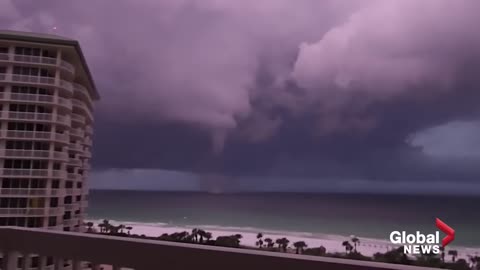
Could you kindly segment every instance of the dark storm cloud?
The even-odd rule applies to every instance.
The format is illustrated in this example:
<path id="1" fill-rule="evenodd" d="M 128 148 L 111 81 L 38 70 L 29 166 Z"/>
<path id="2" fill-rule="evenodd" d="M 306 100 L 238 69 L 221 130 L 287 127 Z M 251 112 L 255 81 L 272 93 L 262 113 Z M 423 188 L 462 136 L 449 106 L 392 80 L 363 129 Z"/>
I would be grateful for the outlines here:
<path id="1" fill-rule="evenodd" d="M 413 138 L 424 130 L 456 120 L 474 121 L 479 119 L 480 82 L 477 75 L 480 68 L 480 33 L 474 27 L 480 24 L 480 3 L 476 1 L 399 0 L 395 1 L 294 1 L 286 0 L 246 1 L 190 0 L 146 1 L 84 2 L 42 1 L 42 5 L 32 6 L 30 1 L 3 1 L 0 6 L 10 10 L 0 21 L 6 27 L 24 30 L 49 31 L 55 26 L 60 34 L 79 39 L 90 63 L 103 98 L 97 109 L 94 167 L 99 168 L 159 168 L 201 172 L 208 176 L 206 182 L 234 182 L 235 177 L 247 175 L 276 175 L 321 178 L 339 178 L 385 180 L 476 180 L 480 178 L 479 159 L 475 157 L 438 159 L 411 145 Z"/>

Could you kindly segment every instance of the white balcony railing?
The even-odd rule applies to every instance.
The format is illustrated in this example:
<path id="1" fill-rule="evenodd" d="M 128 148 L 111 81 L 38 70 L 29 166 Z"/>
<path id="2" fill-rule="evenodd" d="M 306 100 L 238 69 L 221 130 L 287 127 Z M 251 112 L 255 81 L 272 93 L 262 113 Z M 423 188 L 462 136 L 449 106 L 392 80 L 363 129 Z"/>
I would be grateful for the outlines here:
<path id="1" fill-rule="evenodd" d="M 14 158 L 47 158 L 61 160 L 67 160 L 69 155 L 65 152 L 50 151 L 40 150 L 36 150 L 14 149 L 1 149 L 0 152 L 0 156 Z"/>
<path id="2" fill-rule="evenodd" d="M 58 103 L 59 104 L 66 107 L 70 109 L 72 109 L 72 104 L 71 100 L 61 97 L 57 97 Z"/>
<path id="3" fill-rule="evenodd" d="M 22 101 L 41 102 L 50 103 L 54 103 L 54 96 L 50 95 L 31 94 L 19 93 L 10 93 L 10 98 L 11 100 Z"/>
<path id="4" fill-rule="evenodd" d="M 80 84 L 75 83 L 73 84 L 74 88 L 74 91 L 77 92 L 81 93 L 82 95 L 86 97 L 87 102 L 88 101 L 90 108 L 93 104 L 92 99 L 88 90 L 84 86 Z"/>
<path id="5" fill-rule="evenodd" d="M 71 129 L 70 132 L 70 134 L 74 136 L 81 137 L 83 138 L 84 136 L 84 131 L 80 129 Z"/>
<path id="6" fill-rule="evenodd" d="M 84 124 L 86 119 L 84 116 L 78 114 L 72 113 L 71 118 L 74 121 L 80 122 L 80 123 Z"/>
<path id="7" fill-rule="evenodd" d="M 36 150 L 13 149 L 12 149 L 3 149 L 0 153 L 2 153 L 1 155 L 8 157 L 19 158 L 25 157 L 38 158 L 49 158 L 50 156 L 50 151 Z"/>
<path id="8" fill-rule="evenodd" d="M 41 189 L 37 189 L 31 188 L 32 189 L 26 188 L 1 188 L 0 190 L 0 194 L 3 195 L 13 195 L 18 196 L 16 195 L 27 196 L 45 196 L 49 194 L 51 190 L 45 188 Z"/>
<path id="9" fill-rule="evenodd" d="M 5 169 L 0 169 L 0 175 L 1 173 L 4 177 L 7 176 L 34 176 L 38 177 L 43 176 L 48 176 L 49 174 L 49 170 L 45 169 L 15 169 L 3 168 Z"/>
<path id="10" fill-rule="evenodd" d="M 5 132 L 4 130 L 5 136 L 6 138 L 21 139 L 23 138 L 28 139 L 44 139 L 46 140 L 51 139 L 52 133 L 50 132 L 30 131 L 10 130 L 6 130 Z"/>
<path id="11" fill-rule="evenodd" d="M 8 53 L 0 53 L 0 60 L 9 60 L 10 58 Z"/>
<path id="12" fill-rule="evenodd" d="M 24 75 L 16 74 L 12 74 L 12 81 L 17 82 L 22 82 L 40 84 L 55 85 L 55 78 L 51 77 L 36 76 Z"/>
<path id="13" fill-rule="evenodd" d="M 25 215 L 28 216 L 44 216 L 46 212 L 45 213 L 45 208 L 0 208 L 0 215 L 11 216 Z"/>
<path id="14" fill-rule="evenodd" d="M 227 269 L 232 270 L 265 269 L 324 270 L 391 270 L 395 269 L 412 270 L 422 270 L 433 269 L 413 266 L 364 261 L 280 253 L 256 250 L 167 242 L 155 240 L 141 239 L 76 232 L 65 232 L 42 229 L 37 229 L 13 227 L 2 227 L 0 231 L 0 249 L 4 251 L 4 270 L 16 270 L 19 256 L 33 254 L 54 257 L 55 269 L 66 269 L 63 262 L 71 260 L 73 265 L 71 270 L 80 270 L 84 262 L 91 262 L 94 269 L 99 269 L 99 265 L 108 265 L 113 269 L 129 268 L 139 270 L 167 269 L 188 270 L 196 269 L 221 270 Z M 39 261 L 46 261 L 43 256 Z M 44 265 L 40 265 L 40 269 L 43 269 Z"/>
<path id="15" fill-rule="evenodd" d="M 61 60 L 60 63 L 60 67 L 61 67 L 67 70 L 73 74 L 74 72 L 75 74 L 75 69 L 73 65 L 64 60 Z"/>
<path id="16" fill-rule="evenodd" d="M 0 61 L 11 61 L 29 63 L 42 64 L 46 65 L 57 66 L 57 58 L 49 57 L 38 56 L 26 55 L 12 54 L 4 53 L 0 53 Z M 73 74 L 75 73 L 75 69 L 73 65 L 68 62 L 64 60 L 60 60 L 59 63 L 59 67 L 66 70 L 71 73 Z"/>
<path id="17" fill-rule="evenodd" d="M 64 207 L 58 206 L 60 207 L 56 207 L 52 208 L 52 207 L 48 209 L 48 214 L 52 216 L 57 215 L 62 215 L 64 213 L 65 209 Z"/>
<path id="18" fill-rule="evenodd" d="M 68 165 L 79 167 L 82 166 L 82 161 L 78 159 L 74 158 L 69 158 L 68 163 Z"/>
<path id="19" fill-rule="evenodd" d="M 71 150 L 79 152 L 83 152 L 83 148 L 80 144 L 72 143 L 70 144 L 69 145 L 69 150 Z"/>
<path id="20" fill-rule="evenodd" d="M 57 115 L 57 119 L 56 117 L 57 122 L 64 124 L 69 126 L 71 123 L 71 121 L 69 117 L 65 115 Z"/>
<path id="21" fill-rule="evenodd" d="M 50 113 L 41 113 L 25 112 L 21 112 L 9 111 L 7 117 L 5 117 L 9 119 L 20 120 L 27 120 L 46 121 L 52 121 L 53 117 L 54 116 Z"/>
<path id="22" fill-rule="evenodd" d="M 85 131 L 86 133 L 91 135 L 92 133 L 93 135 L 93 130 L 92 126 L 88 125 L 85 127 Z"/>

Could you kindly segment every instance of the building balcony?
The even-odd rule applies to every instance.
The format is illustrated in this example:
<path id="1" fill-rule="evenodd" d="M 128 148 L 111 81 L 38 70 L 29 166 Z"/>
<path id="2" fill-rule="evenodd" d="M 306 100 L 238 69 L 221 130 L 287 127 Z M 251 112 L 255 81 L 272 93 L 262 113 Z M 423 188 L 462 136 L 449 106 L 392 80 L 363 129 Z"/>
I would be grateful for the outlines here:
<path id="1" fill-rule="evenodd" d="M 73 265 L 67 269 L 78 270 L 82 269 L 84 263 L 91 263 L 93 269 L 99 269 L 99 265 L 108 265 L 115 270 L 125 268 L 140 270 L 167 269 L 189 270 L 196 269 L 223 270 L 271 269 L 320 270 L 324 269 L 331 270 L 375 270 L 384 269 L 425 270 L 429 268 L 390 264 L 384 263 L 292 254 L 286 254 L 264 251 L 169 242 L 92 234 L 76 232 L 64 232 L 39 229 L 12 227 L 2 227 L 0 231 L 0 248 L 3 252 L 3 270 L 16 270 L 18 266 L 18 258 L 32 254 L 41 254 L 41 256 L 50 256 L 54 258 L 55 269 L 66 269 L 65 262 L 69 261 Z M 45 265 L 41 265 L 39 269 L 44 269 Z M 47 260 L 41 258 L 42 263 Z"/>
<path id="2" fill-rule="evenodd" d="M 88 137 L 86 137 L 83 141 L 82 143 L 87 146 L 92 146 L 93 144 L 92 139 Z"/>
<path id="3" fill-rule="evenodd" d="M 52 95 L 35 94 L 15 93 L 10 92 L 0 93 L 0 100 L 9 101 L 30 102 L 38 104 L 39 103 L 61 106 L 69 110 L 72 110 L 72 104 L 71 100 L 64 98 L 60 97 L 56 97 Z"/>
<path id="4" fill-rule="evenodd" d="M 92 108 L 93 107 L 93 103 L 92 99 L 90 95 L 90 93 L 87 89 L 87 88 L 82 85 L 77 83 L 73 83 L 74 91 L 76 93 L 78 93 L 85 98 L 85 99 L 88 103 L 87 102 L 88 107 Z"/>
<path id="5" fill-rule="evenodd" d="M 67 163 L 69 166 L 80 167 L 82 166 L 82 161 L 78 159 L 74 158 L 70 158 Z"/>
<path id="6" fill-rule="evenodd" d="M 49 216 L 56 216 L 63 215 L 65 210 L 65 208 L 60 206 L 56 207 L 50 207 L 47 211 Z"/>
<path id="7" fill-rule="evenodd" d="M 28 112 L 6 111 L 1 111 L 0 118 L 4 120 L 26 121 L 39 122 L 45 122 L 57 124 L 62 124 L 66 126 L 70 126 L 70 117 L 63 115 L 56 115 L 56 117 L 51 113 L 40 113 Z"/>
<path id="8" fill-rule="evenodd" d="M 86 158 L 90 158 L 88 159 L 92 158 L 92 155 L 89 149 L 88 148 L 84 150 L 82 154 L 81 152 L 81 156 L 85 157 Z"/>
<path id="9" fill-rule="evenodd" d="M 79 114 L 73 113 L 72 113 L 71 117 L 72 121 L 74 121 L 83 125 L 84 123 L 85 125 L 86 118 L 83 116 Z"/>
<path id="10" fill-rule="evenodd" d="M 37 56 L 25 55 L 12 54 L 4 53 L 0 53 L 0 61 L 4 61 L 21 63 L 25 63 L 41 65 L 45 65 L 58 67 L 72 74 L 76 73 L 73 65 L 68 62 L 64 60 L 57 61 L 57 58 Z"/>
<path id="11" fill-rule="evenodd" d="M 72 173 L 68 173 L 67 175 L 67 179 L 69 180 L 76 181 L 80 181 L 82 180 L 82 176 L 78 174 Z"/>
<path id="12" fill-rule="evenodd" d="M 48 196 L 51 194 L 50 189 L 42 188 L 38 189 L 32 188 L 3 188 L 1 189 L 0 190 L 0 195 L 5 196 L 3 197 L 14 196 L 35 196 L 33 197 L 42 196 Z"/>
<path id="13" fill-rule="evenodd" d="M 64 143 L 69 143 L 69 139 L 68 135 L 51 132 L 31 131 L 11 130 L 7 130 L 3 129 L 5 130 L 0 130 L 0 138 L 9 139 L 22 139 L 46 141 L 54 141 Z"/>
<path id="14" fill-rule="evenodd" d="M 68 155 L 66 152 L 62 152 L 38 150 L 11 149 L 0 149 L 0 155 L 1 157 L 10 158 L 16 158 L 20 159 L 24 158 L 31 159 L 49 159 L 54 160 L 67 161 L 68 159 Z"/>
<path id="15" fill-rule="evenodd" d="M 52 170 L 52 173 L 51 174 L 53 178 L 66 178 L 67 174 L 67 172 L 63 170 Z"/>
<path id="16" fill-rule="evenodd" d="M 78 138 L 82 138 L 83 140 L 85 133 L 84 135 L 84 131 L 81 129 L 71 129 L 70 131 L 70 135 L 75 137 Z"/>
<path id="17" fill-rule="evenodd" d="M 84 151 L 82 145 L 75 143 L 70 143 L 69 146 L 69 150 L 72 151 L 80 153 Z"/>
<path id="18" fill-rule="evenodd" d="M 38 177 L 49 177 L 49 170 L 47 169 L 21 169 L 11 168 L 13 169 L 7 168 L 2 168 L 4 169 L 0 169 L 0 174 L 1 174 L 5 177 L 33 177 L 31 176 Z"/>
<path id="19" fill-rule="evenodd" d="M 46 216 L 46 209 L 44 208 L 0 208 L 0 216 Z"/>
<path id="20" fill-rule="evenodd" d="M 51 77 L 35 76 L 15 74 L 3 73 L 0 76 L 0 81 L 3 81 L 11 83 L 15 83 L 30 84 L 36 86 L 40 85 L 41 86 L 57 87 L 61 89 L 65 90 L 71 94 L 73 93 L 73 84 L 67 81 L 60 79 L 57 81 L 55 78 Z"/>
<path id="21" fill-rule="evenodd" d="M 70 203 L 72 204 L 67 204 L 63 205 L 63 206 L 66 212 L 67 211 L 72 211 L 79 208 L 79 205 L 75 203 Z"/>
<path id="22" fill-rule="evenodd" d="M 72 102 L 73 106 L 77 107 L 78 108 L 88 116 L 90 122 L 93 122 L 93 116 L 90 109 L 84 102 L 77 99 L 73 99 Z"/>
<path id="23" fill-rule="evenodd" d="M 91 135 L 93 134 L 93 130 L 92 126 L 88 125 L 85 127 L 85 133 Z"/>
<path id="24" fill-rule="evenodd" d="M 69 219 L 63 220 L 63 225 L 66 226 L 73 226 L 78 225 L 79 221 L 77 219 L 73 218 L 74 219 Z"/>

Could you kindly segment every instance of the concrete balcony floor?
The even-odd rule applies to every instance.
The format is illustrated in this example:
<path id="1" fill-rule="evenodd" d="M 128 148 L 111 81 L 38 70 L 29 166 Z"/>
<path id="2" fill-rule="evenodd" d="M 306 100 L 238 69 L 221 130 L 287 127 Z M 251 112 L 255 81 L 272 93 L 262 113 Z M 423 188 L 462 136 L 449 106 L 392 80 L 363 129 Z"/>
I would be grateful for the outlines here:
<path id="1" fill-rule="evenodd" d="M 46 256 L 54 257 L 53 266 L 48 266 L 48 269 L 79 269 L 90 263 L 94 269 L 100 269 L 99 265 L 108 265 L 103 269 L 139 269 L 146 270 L 169 269 L 183 269 L 187 270 L 202 269 L 214 270 L 279 269 L 305 270 L 309 269 L 352 270 L 399 269 L 410 270 L 433 269 L 428 268 L 372 262 L 291 254 L 284 254 L 255 250 L 200 245 L 121 237 L 82 233 L 54 231 L 13 227 L 1 227 L 0 232 L 0 249 L 3 253 L 2 270 L 10 270 L 17 269 L 18 257 L 23 256 L 40 256 L 41 266 L 37 269 L 47 269 L 44 264 Z M 31 269 L 27 267 L 20 269 Z"/>

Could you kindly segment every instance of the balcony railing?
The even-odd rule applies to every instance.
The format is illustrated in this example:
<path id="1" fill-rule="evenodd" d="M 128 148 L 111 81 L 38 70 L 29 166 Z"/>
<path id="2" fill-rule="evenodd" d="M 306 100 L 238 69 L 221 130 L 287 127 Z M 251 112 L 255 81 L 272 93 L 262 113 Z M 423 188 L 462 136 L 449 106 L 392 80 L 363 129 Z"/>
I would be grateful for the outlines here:
<path id="1" fill-rule="evenodd" d="M 92 133 L 93 135 L 93 130 L 92 126 L 88 125 L 85 127 L 85 131 L 86 133 L 91 135 Z"/>
<path id="2" fill-rule="evenodd" d="M 37 176 L 35 177 L 44 176 L 48 176 L 49 172 L 49 170 L 45 169 L 15 169 L 3 168 L 5 169 L 0 169 L 0 175 L 1 173 L 4 177 L 7 176 Z"/>
<path id="3" fill-rule="evenodd" d="M 11 216 L 19 216 L 23 215 L 32 216 L 32 215 L 37 216 L 44 216 L 46 213 L 45 208 L 0 208 L 0 215 Z"/>
<path id="4" fill-rule="evenodd" d="M 81 129 L 71 129 L 70 132 L 70 134 L 74 136 L 81 137 L 83 138 L 84 136 L 84 131 Z"/>
<path id="5" fill-rule="evenodd" d="M 37 83 L 42 84 L 55 85 L 55 78 L 51 77 L 36 76 L 24 75 L 16 74 L 12 74 L 12 81 L 24 82 L 31 83 Z"/>
<path id="6" fill-rule="evenodd" d="M 45 188 L 38 189 L 30 188 L 32 189 L 26 188 L 1 188 L 0 190 L 0 194 L 3 195 L 11 195 L 34 196 L 43 196 L 48 195 L 50 190 Z"/>
<path id="7" fill-rule="evenodd" d="M 80 122 L 80 123 L 84 124 L 86 119 L 84 116 L 78 114 L 72 113 L 71 118 L 74 121 Z"/>
<path id="8" fill-rule="evenodd" d="M 384 269 L 425 270 L 429 268 L 373 262 L 291 254 L 285 254 L 263 251 L 169 242 L 92 234 L 73 232 L 64 232 L 41 229 L 10 227 L 2 227 L 0 231 L 0 250 L 3 250 L 4 270 L 16 270 L 19 257 L 27 255 L 36 254 L 54 257 L 55 269 L 66 269 L 63 262 L 72 261 L 72 270 L 80 270 L 84 262 L 91 262 L 94 269 L 98 269 L 99 265 L 111 265 L 112 269 L 130 268 L 140 270 L 167 269 L 188 270 L 197 269 L 220 270 L 279 269 L 310 270 L 320 270 L 324 269 L 333 270 L 375 270 Z M 40 261 L 46 261 L 44 256 Z M 41 269 L 45 265 L 40 265 Z"/>
<path id="9" fill-rule="evenodd" d="M 53 115 L 50 113 L 43 113 L 23 112 L 9 111 L 7 116 L 6 117 L 2 116 L 2 118 L 5 118 L 17 120 L 27 120 L 46 121 L 52 121 Z M 4 112 L 4 114 L 6 113 L 8 112 Z"/>
<path id="10" fill-rule="evenodd" d="M 0 60 L 7 61 L 23 62 L 27 63 L 44 64 L 53 66 L 57 66 L 57 58 L 38 56 L 26 55 L 12 54 L 4 53 L 0 53 Z M 73 74 L 75 73 L 75 69 L 73 65 L 68 62 L 64 60 L 60 60 L 59 62 L 59 66 L 64 69 Z"/>
<path id="11" fill-rule="evenodd" d="M 74 91 L 77 92 L 81 93 L 82 95 L 86 97 L 87 101 L 89 102 L 89 106 L 91 107 L 93 103 L 89 91 L 84 86 L 80 84 L 74 83 Z"/>

